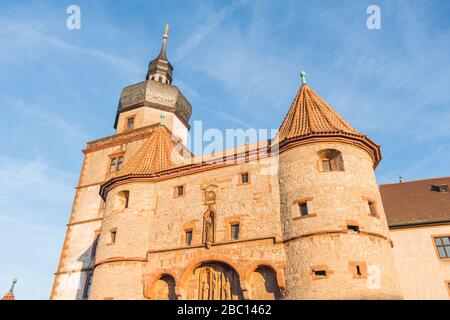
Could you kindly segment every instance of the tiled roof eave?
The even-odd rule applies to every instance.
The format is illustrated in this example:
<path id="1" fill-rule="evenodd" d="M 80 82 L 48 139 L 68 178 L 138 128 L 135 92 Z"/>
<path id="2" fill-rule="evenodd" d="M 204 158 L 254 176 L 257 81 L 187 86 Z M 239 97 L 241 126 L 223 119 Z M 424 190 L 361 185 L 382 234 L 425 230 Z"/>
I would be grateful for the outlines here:
<path id="1" fill-rule="evenodd" d="M 156 179 L 168 175 L 182 172 L 185 174 L 190 174 L 189 170 L 212 168 L 216 168 L 236 164 L 236 160 L 246 157 L 246 161 L 252 161 L 255 159 L 260 159 L 268 157 L 266 156 L 271 156 L 272 148 L 270 142 L 267 146 L 247 151 L 223 156 L 219 158 L 215 158 L 196 163 L 191 163 L 173 167 L 163 170 L 146 174 L 141 173 L 133 174 L 129 174 L 113 177 L 100 186 L 100 194 L 103 199 L 106 199 L 106 195 L 109 190 L 117 184 L 125 183 L 125 181 L 133 179 L 148 180 Z"/>
<path id="2" fill-rule="evenodd" d="M 443 224 L 450 224 L 450 218 L 440 218 L 438 219 L 424 219 L 418 220 L 406 221 L 394 223 L 388 223 L 388 227 L 391 228 L 413 227 L 430 225 Z"/>
<path id="3" fill-rule="evenodd" d="M 331 131 L 327 132 L 313 132 L 302 135 L 289 137 L 284 138 L 280 143 L 280 151 L 287 147 L 287 146 L 296 142 L 304 141 L 309 139 L 320 138 L 328 138 L 326 139 L 335 138 L 341 138 L 348 139 L 352 141 L 357 141 L 361 143 L 367 147 L 368 151 L 372 158 L 374 163 L 374 168 L 376 168 L 382 158 L 380 145 L 377 144 L 365 135 L 357 133 L 346 132 L 342 131 Z"/>

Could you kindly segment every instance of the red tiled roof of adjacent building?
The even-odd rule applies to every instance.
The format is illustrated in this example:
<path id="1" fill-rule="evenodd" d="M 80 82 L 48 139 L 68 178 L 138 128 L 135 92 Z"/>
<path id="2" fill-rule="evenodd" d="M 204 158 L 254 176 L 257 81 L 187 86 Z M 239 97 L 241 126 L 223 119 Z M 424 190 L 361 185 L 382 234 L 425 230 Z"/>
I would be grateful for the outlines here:
<path id="1" fill-rule="evenodd" d="M 389 184 L 383 184 L 379 186 L 383 204 L 388 223 L 390 227 L 436 223 L 450 222 L 450 192 L 439 192 L 437 186 L 450 186 L 450 177 L 436 178 Z"/>

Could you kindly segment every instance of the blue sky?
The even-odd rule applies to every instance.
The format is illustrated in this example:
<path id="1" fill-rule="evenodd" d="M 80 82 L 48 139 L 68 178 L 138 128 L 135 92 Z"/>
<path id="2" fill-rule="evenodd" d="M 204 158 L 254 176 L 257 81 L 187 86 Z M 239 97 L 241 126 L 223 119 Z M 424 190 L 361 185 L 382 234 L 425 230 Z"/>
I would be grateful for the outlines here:
<path id="1" fill-rule="evenodd" d="M 182 90 L 193 106 L 191 122 L 202 119 L 204 128 L 278 128 L 300 85 L 299 71 L 306 70 L 309 85 L 355 127 L 382 146 L 383 159 L 377 170 L 378 183 L 397 181 L 399 173 L 408 180 L 449 175 L 450 139 L 450 2 L 446 1 L 262 1 L 20 1 L 1 0 L 0 8 L 0 132 L 3 137 L 0 150 L 0 294 L 7 290 L 13 277 L 19 277 L 15 295 L 21 299 L 48 299 L 57 265 L 82 160 L 81 150 L 87 141 L 112 134 L 119 94 L 123 86 L 144 80 L 148 62 L 159 52 L 164 22 L 169 24 L 168 56 L 174 67 L 174 83 Z M 66 29 L 66 7 L 76 3 L 81 9 L 81 30 Z M 366 9 L 372 3 L 381 7 L 381 30 L 368 30 Z"/>

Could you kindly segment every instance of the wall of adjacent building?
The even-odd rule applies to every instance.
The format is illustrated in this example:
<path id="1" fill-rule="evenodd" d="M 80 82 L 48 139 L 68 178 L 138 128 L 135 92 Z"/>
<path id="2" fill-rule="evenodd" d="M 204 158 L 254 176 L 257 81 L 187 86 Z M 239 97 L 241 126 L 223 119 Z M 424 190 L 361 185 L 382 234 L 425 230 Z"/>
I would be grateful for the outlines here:
<path id="1" fill-rule="evenodd" d="M 390 235 L 394 244 L 393 253 L 400 281 L 400 284 L 404 299 L 450 299 L 450 293 L 446 281 L 450 281 L 450 259 L 444 260 L 440 259 L 434 244 L 433 236 L 442 235 L 450 235 L 450 225 L 443 225 L 439 226 L 417 227 L 408 228 L 390 229 Z"/>

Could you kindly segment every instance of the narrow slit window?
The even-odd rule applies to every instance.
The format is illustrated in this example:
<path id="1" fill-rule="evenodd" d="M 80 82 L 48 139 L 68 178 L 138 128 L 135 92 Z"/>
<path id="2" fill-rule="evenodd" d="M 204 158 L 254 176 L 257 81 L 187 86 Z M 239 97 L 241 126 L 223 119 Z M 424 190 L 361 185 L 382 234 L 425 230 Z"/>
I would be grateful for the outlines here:
<path id="1" fill-rule="evenodd" d="M 378 217 L 377 211 L 376 208 L 375 203 L 371 201 L 368 201 L 369 210 L 370 216 L 377 217 Z"/>
<path id="2" fill-rule="evenodd" d="M 117 230 L 111 230 L 110 233 L 110 244 L 114 244 L 116 241 L 117 234 Z"/>
<path id="3" fill-rule="evenodd" d="M 362 276 L 361 267 L 358 265 L 356 265 L 356 275 L 358 276 Z"/>

